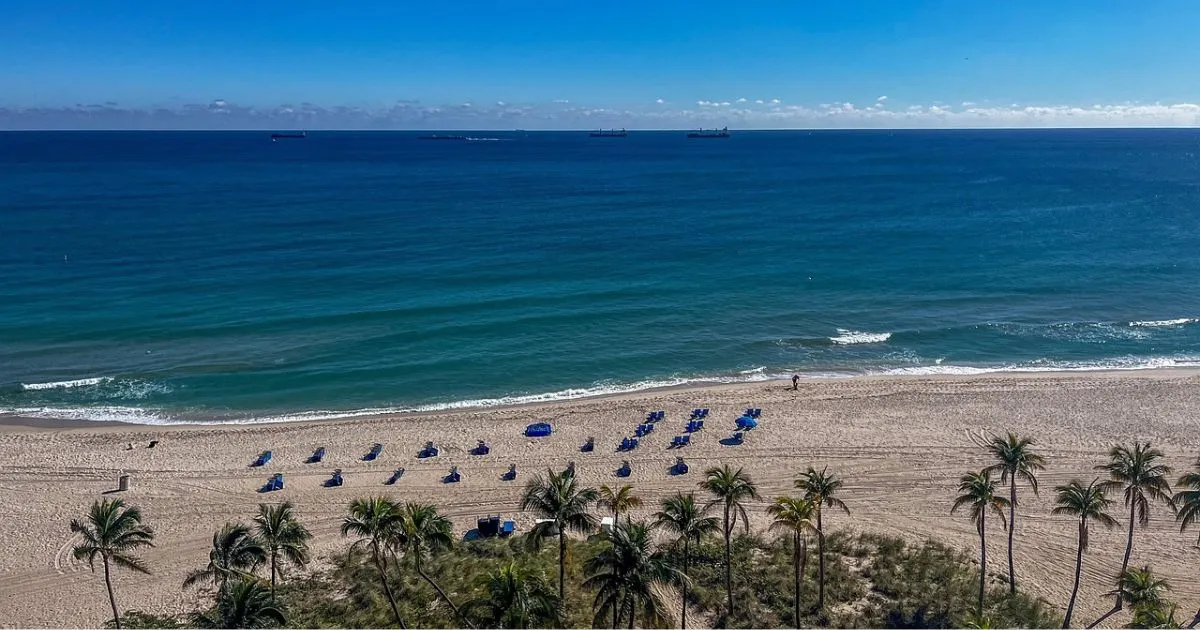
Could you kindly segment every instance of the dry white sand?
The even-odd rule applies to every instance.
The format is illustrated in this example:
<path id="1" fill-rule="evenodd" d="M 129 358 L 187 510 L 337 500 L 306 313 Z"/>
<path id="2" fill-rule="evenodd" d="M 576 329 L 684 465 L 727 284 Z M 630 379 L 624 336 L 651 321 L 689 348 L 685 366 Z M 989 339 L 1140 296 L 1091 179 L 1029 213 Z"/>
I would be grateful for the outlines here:
<path id="1" fill-rule="evenodd" d="M 435 502 L 463 532 L 488 512 L 514 516 L 522 530 L 533 517 L 514 513 L 520 490 L 531 474 L 575 460 L 581 478 L 591 485 L 624 483 L 613 472 L 624 458 L 631 460 L 635 488 L 647 501 L 647 515 L 666 494 L 695 488 L 705 467 L 725 462 L 746 468 L 758 483 L 765 500 L 753 508 L 758 528 L 767 525 L 763 509 L 768 498 L 790 492 L 795 475 L 809 465 L 828 466 L 847 480 L 844 497 L 853 514 L 831 516 L 827 525 L 942 540 L 977 555 L 975 530 L 965 517 L 948 515 L 959 475 L 989 463 L 972 437 L 1011 430 L 1035 437 L 1049 461 L 1039 499 L 1022 486 L 1015 563 L 1022 588 L 1064 607 L 1073 576 L 1076 523 L 1049 515 L 1054 486 L 1076 478 L 1088 481 L 1112 444 L 1148 439 L 1166 452 L 1177 473 L 1200 457 L 1200 375 L 1177 370 L 1148 372 L 845 379 L 802 383 L 799 392 L 780 382 L 663 391 L 526 407 L 315 423 L 166 427 L 70 424 L 0 419 L 0 508 L 0 626 L 98 626 L 109 616 L 102 578 L 71 558 L 68 522 L 113 487 L 121 470 L 132 475 L 133 488 L 119 496 L 140 507 L 156 534 L 157 547 L 143 554 L 154 575 L 116 574 L 117 601 L 125 609 L 177 613 L 193 609 L 197 595 L 180 591 L 185 573 L 206 563 L 212 532 L 227 520 L 249 521 L 260 501 L 290 500 L 315 535 L 318 555 L 338 551 L 348 544 L 337 535 L 339 520 L 350 499 L 382 492 L 396 499 Z M 1149 528 L 1137 531 L 1132 564 L 1148 564 L 1173 583 L 1181 617 L 1200 607 L 1196 532 L 1180 533 L 1168 510 L 1156 505 Z M 1085 623 L 1111 605 L 1100 594 L 1109 589 L 1124 547 L 1120 529 L 1094 532 L 1075 619 Z M 687 477 L 667 476 L 676 452 L 665 448 L 695 406 L 712 409 L 705 429 L 681 452 L 693 470 Z M 666 409 L 667 420 L 631 454 L 614 453 L 615 444 L 651 409 Z M 734 417 L 747 406 L 763 408 L 762 424 L 740 447 L 722 446 L 717 440 L 730 436 Z M 988 545 L 992 571 L 1005 571 L 1004 533 L 993 525 Z M 533 440 L 520 435 L 525 424 L 546 419 L 556 426 L 553 437 Z M 273 472 L 285 472 L 287 489 L 266 496 L 255 492 Z M 431 438 L 443 449 L 438 460 L 417 461 L 416 451 Z M 345 471 L 346 486 L 332 490 L 321 486 L 335 467 Z M 248 468 L 258 451 L 272 449 L 275 457 L 265 468 Z M 386 445 L 381 458 L 368 464 L 360 459 L 375 441 Z M 451 465 L 462 467 L 461 484 L 440 483 Z M 303 463 L 317 445 L 329 450 L 324 463 Z M 491 443 L 490 456 L 468 455 L 478 438 Z M 597 437 L 597 451 L 582 455 L 577 449 L 588 435 Z M 400 465 L 408 471 L 394 487 L 382 483 Z M 516 482 L 499 480 L 511 462 L 520 468 Z M 1129 621 L 1124 612 L 1109 619 L 1113 627 Z M 151 439 L 161 440 L 155 449 L 144 448 Z"/>

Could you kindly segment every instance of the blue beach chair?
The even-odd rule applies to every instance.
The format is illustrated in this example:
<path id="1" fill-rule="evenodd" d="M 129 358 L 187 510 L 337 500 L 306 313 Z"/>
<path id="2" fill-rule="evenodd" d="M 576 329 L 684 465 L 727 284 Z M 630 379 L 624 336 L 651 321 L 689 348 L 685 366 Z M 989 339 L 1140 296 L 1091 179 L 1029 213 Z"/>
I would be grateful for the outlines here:
<path id="1" fill-rule="evenodd" d="M 434 444 L 432 441 L 428 441 L 422 450 L 418 452 L 417 458 L 422 459 L 437 457 L 440 451 Z"/>
<path id="2" fill-rule="evenodd" d="M 517 475 L 517 468 L 516 464 L 510 464 L 509 470 L 502 474 L 501 479 L 505 481 L 512 481 L 516 479 Z"/>
<path id="3" fill-rule="evenodd" d="M 283 473 L 275 473 L 259 491 L 261 493 L 273 492 L 284 488 Z"/>
<path id="4" fill-rule="evenodd" d="M 624 460 L 621 466 L 616 470 L 616 476 L 621 477 L 629 477 L 631 474 L 631 468 L 629 460 Z"/>
<path id="5" fill-rule="evenodd" d="M 726 438 L 719 441 L 723 446 L 737 446 L 743 444 L 744 440 L 744 432 L 738 431 L 733 434 L 730 438 Z"/>
<path id="6" fill-rule="evenodd" d="M 594 437 L 589 436 L 582 446 L 580 448 L 580 452 L 588 453 L 594 451 L 595 443 Z"/>
<path id="7" fill-rule="evenodd" d="M 670 474 L 675 476 L 687 474 L 689 470 L 689 468 L 682 457 L 677 457 L 675 463 L 670 470 Z"/>
<path id="8" fill-rule="evenodd" d="M 325 482 L 325 486 L 330 488 L 335 487 L 341 487 L 344 483 L 341 469 L 335 469 L 330 479 Z"/>
<path id="9" fill-rule="evenodd" d="M 480 440 L 475 448 L 470 451 L 471 455 L 481 456 L 482 455 L 486 455 L 490 453 L 490 448 L 485 441 Z"/>
<path id="10" fill-rule="evenodd" d="M 367 454 L 363 456 L 363 461 L 373 461 L 378 458 L 381 453 L 383 449 L 383 445 L 379 443 L 375 443 Z"/>
<path id="11" fill-rule="evenodd" d="M 269 462 L 272 458 L 272 451 L 268 450 L 261 453 L 257 458 L 251 465 L 253 467 L 259 467 L 263 466 Z"/>
<path id="12" fill-rule="evenodd" d="M 504 537 L 513 534 L 515 531 L 515 522 L 510 520 L 503 522 L 501 526 L 500 532 L 500 536 Z"/>
<path id="13" fill-rule="evenodd" d="M 325 447 L 318 447 L 313 453 L 306 461 L 306 463 L 317 463 L 321 462 L 324 458 L 326 451 Z"/>
<path id="14" fill-rule="evenodd" d="M 391 476 L 385 482 L 386 485 L 393 485 L 403 476 L 405 472 L 405 468 L 402 467 L 395 470 Z"/>
<path id="15" fill-rule="evenodd" d="M 458 467 L 454 465 L 451 469 L 448 475 L 444 479 L 444 483 L 457 483 L 461 480 L 461 476 Z"/>

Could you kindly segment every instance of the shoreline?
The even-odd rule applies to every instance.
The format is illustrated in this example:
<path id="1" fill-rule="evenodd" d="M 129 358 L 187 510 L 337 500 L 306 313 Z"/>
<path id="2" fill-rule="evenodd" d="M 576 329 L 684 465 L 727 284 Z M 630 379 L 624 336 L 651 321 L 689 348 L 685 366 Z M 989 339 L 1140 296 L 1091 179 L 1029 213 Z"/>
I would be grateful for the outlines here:
<path id="1" fill-rule="evenodd" d="M 790 377 L 779 376 L 769 378 L 722 382 L 700 379 L 678 384 L 566 398 L 505 404 L 477 405 L 369 413 L 370 409 L 295 411 L 290 414 L 320 413 L 325 415 L 310 418 L 298 417 L 286 420 L 213 418 L 204 420 L 164 421 L 159 423 L 34 416 L 15 413 L 0 413 L 0 430 L 60 430 L 96 428 L 124 428 L 144 432 L 156 429 L 232 427 L 276 427 L 303 424 L 337 423 L 389 419 L 426 418 L 452 414 L 510 410 L 521 411 L 590 401 L 629 400 L 662 394 L 713 391 L 780 384 L 791 390 Z M 891 373 L 838 376 L 801 376 L 800 386 L 822 383 L 940 381 L 957 382 L 975 380 L 1036 379 L 1139 378 L 1185 378 L 1200 375 L 1200 366 L 1041 370 L 999 370 L 974 373 L 918 374 Z"/>

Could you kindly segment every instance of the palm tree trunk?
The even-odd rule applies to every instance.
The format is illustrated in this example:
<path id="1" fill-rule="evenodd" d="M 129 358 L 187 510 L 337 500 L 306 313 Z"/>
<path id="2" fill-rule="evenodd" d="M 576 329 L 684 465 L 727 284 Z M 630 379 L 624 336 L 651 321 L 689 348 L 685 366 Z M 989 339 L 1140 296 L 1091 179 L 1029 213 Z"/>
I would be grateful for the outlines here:
<path id="1" fill-rule="evenodd" d="M 394 614 L 396 621 L 400 628 L 405 629 L 407 628 L 398 610 L 396 600 L 388 581 L 386 566 L 386 561 L 381 557 L 377 547 L 373 551 L 373 552 L 384 590 Z"/>
<path id="2" fill-rule="evenodd" d="M 618 597 L 613 603 L 613 623 L 612 628 L 615 630 L 619 627 L 621 616 L 621 606 Z"/>
<path id="3" fill-rule="evenodd" d="M 689 577 L 688 571 L 689 559 L 689 541 L 685 538 L 684 546 L 683 569 L 684 579 L 682 587 L 681 630 L 686 629 L 687 592 L 688 581 Z"/>
<path id="4" fill-rule="evenodd" d="M 806 571 L 808 557 L 807 544 L 807 540 L 802 537 L 801 542 L 800 571 L 800 580 L 802 586 L 803 577 Z M 802 592 L 798 587 L 797 594 L 797 601 L 801 599 Z M 799 619 L 797 619 L 797 628 L 800 628 Z"/>
<path id="5" fill-rule="evenodd" d="M 984 604 L 986 576 L 987 568 L 986 543 L 985 512 L 981 512 L 979 522 L 978 529 L 981 541 L 980 580 L 977 611 L 978 620 L 982 621 Z"/>
<path id="6" fill-rule="evenodd" d="M 565 562 L 566 546 L 564 526 L 560 524 L 558 528 L 559 530 L 559 597 L 560 605 L 565 605 Z"/>
<path id="7" fill-rule="evenodd" d="M 1131 555 L 1135 522 L 1135 515 L 1136 501 L 1130 501 L 1129 527 L 1127 537 L 1127 543 L 1120 572 L 1118 575 L 1118 579 L 1123 576 L 1128 566 Z M 1122 606 L 1122 598 L 1118 588 L 1118 593 L 1116 597 L 1115 607 L 1119 610 Z"/>
<path id="8" fill-rule="evenodd" d="M 794 628 L 800 628 L 800 583 L 801 579 L 800 560 L 800 555 L 801 535 L 797 531 L 794 535 L 793 561 L 794 577 Z"/>
<path id="9" fill-rule="evenodd" d="M 1013 541 L 1015 529 L 1015 509 L 1017 502 L 1016 475 L 1011 476 L 1008 533 L 1008 564 L 1010 595 L 1015 595 L 1015 573 L 1013 555 Z"/>
<path id="10" fill-rule="evenodd" d="M 106 555 L 102 555 L 105 581 L 111 605 L 115 627 L 119 630 L 121 629 L 120 615 L 118 611 L 116 603 L 110 575 L 110 569 L 109 560 Z"/>
<path id="11" fill-rule="evenodd" d="M 1135 515 L 1136 501 L 1131 501 L 1130 505 L 1129 526 L 1127 534 L 1127 543 L 1120 573 L 1118 573 L 1118 579 L 1123 575 L 1127 569 L 1131 555 L 1135 522 Z M 1093 628 L 1117 612 L 1123 610 L 1123 602 L 1119 588 L 1117 594 L 1113 607 L 1099 618 L 1086 627 L 1089 629 Z"/>
<path id="12" fill-rule="evenodd" d="M 632 593 L 629 597 L 629 618 L 628 629 L 633 630 L 635 626 L 636 606 L 636 601 Z"/>
<path id="13" fill-rule="evenodd" d="M 730 620 L 733 618 L 733 602 L 731 582 L 731 533 L 732 527 L 730 521 L 730 505 L 726 501 L 724 515 L 725 558 L 725 586 L 727 593 L 727 614 Z M 727 626 L 731 621 L 726 621 Z"/>
<path id="14" fill-rule="evenodd" d="M 414 561 L 415 567 L 420 577 L 426 581 L 451 608 L 458 619 L 468 627 L 474 629 L 475 627 L 472 623 L 463 616 L 460 610 L 434 580 L 424 572 L 421 566 L 421 552 L 418 550 L 414 555 Z"/>
<path id="15" fill-rule="evenodd" d="M 825 585 L 825 539 L 823 534 L 822 513 L 819 503 L 816 511 L 817 521 L 819 552 L 819 589 L 817 609 L 824 610 Z"/>
<path id="16" fill-rule="evenodd" d="M 1083 552 L 1083 542 L 1086 536 L 1086 521 L 1081 518 L 1079 529 L 1079 541 L 1077 553 L 1077 560 L 1073 587 L 1067 608 L 1062 628 L 1065 629 L 1069 628 L 1072 615 L 1080 582 Z"/>
<path id="17" fill-rule="evenodd" d="M 276 585 L 277 563 L 277 551 L 272 548 L 271 555 L 271 564 L 270 568 L 271 574 L 271 595 L 272 605 L 274 605 L 276 601 Z"/>

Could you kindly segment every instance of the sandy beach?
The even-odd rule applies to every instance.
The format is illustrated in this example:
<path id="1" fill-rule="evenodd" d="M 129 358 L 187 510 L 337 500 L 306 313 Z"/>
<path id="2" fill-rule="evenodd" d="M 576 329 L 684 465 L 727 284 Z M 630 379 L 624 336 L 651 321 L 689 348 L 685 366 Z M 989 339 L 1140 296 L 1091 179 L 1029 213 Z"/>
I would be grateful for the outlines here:
<path id="1" fill-rule="evenodd" d="M 753 511 L 759 528 L 766 527 L 765 500 L 788 492 L 797 473 L 809 465 L 829 467 L 847 479 L 844 498 L 853 515 L 832 517 L 828 526 L 938 539 L 976 555 L 976 532 L 965 517 L 948 514 L 959 475 L 989 463 L 974 439 L 1009 430 L 1035 437 L 1048 460 L 1039 498 L 1022 487 L 1015 562 L 1022 587 L 1062 609 L 1068 596 L 1074 567 L 1075 522 L 1050 515 L 1053 487 L 1076 478 L 1087 482 L 1113 443 L 1148 440 L 1167 453 L 1173 481 L 1200 456 L 1200 371 L 1157 370 L 1136 372 L 1015 374 L 962 377 L 886 377 L 802 382 L 797 392 L 786 381 L 671 390 L 533 406 L 275 425 L 147 426 L 0 418 L 0 514 L 4 544 L 0 566 L 0 626 L 99 626 L 108 616 L 102 577 L 71 558 L 68 522 L 114 487 L 119 473 L 131 474 L 132 489 L 117 495 L 142 508 L 145 520 L 156 530 L 156 547 L 143 555 L 154 575 L 115 574 L 118 602 L 123 608 L 173 614 L 193 609 L 197 595 L 180 589 L 185 573 L 204 564 L 213 530 L 228 520 L 248 521 L 259 502 L 290 500 L 313 533 L 318 557 L 347 547 L 336 531 L 347 502 L 356 497 L 384 493 L 398 499 L 435 502 L 463 533 L 489 512 L 516 518 L 520 532 L 533 518 L 514 511 L 520 490 L 531 474 L 575 460 L 579 474 L 589 485 L 624 483 L 613 475 L 623 459 L 631 460 L 633 483 L 651 512 L 664 495 L 695 488 L 705 467 L 723 462 L 748 468 L 765 498 Z M 1150 526 L 1136 535 L 1132 564 L 1148 564 L 1172 583 L 1182 618 L 1200 607 L 1196 531 L 1181 533 L 1168 509 L 1155 505 Z M 1123 533 L 1119 530 L 1094 531 L 1075 618 L 1085 623 L 1111 605 L 1101 594 L 1109 589 L 1123 552 Z M 615 453 L 615 446 L 649 410 L 665 409 L 667 419 L 632 453 Z M 666 448 L 696 406 L 711 409 L 705 429 L 681 452 Z M 746 407 L 763 408 L 761 425 L 738 447 L 718 443 L 732 432 L 734 418 Z M 1004 571 L 1004 537 L 996 527 L 989 538 L 992 571 Z M 554 423 L 553 437 L 526 439 L 521 430 L 534 420 Z M 285 473 L 287 489 L 266 496 L 255 491 L 275 472 Z M 686 458 L 693 472 L 678 478 L 666 474 L 677 453 Z M 442 449 L 438 459 L 418 460 L 415 453 L 429 439 Z M 322 486 L 335 467 L 343 470 L 347 482 L 340 489 Z M 270 448 L 275 456 L 264 468 L 248 467 L 257 454 Z M 386 445 L 378 461 L 360 461 L 375 441 Z M 453 464 L 461 468 L 462 482 L 444 485 L 442 478 Z M 315 465 L 304 462 L 317 446 L 327 447 L 326 461 Z M 492 445 L 489 456 L 472 456 L 467 452 L 481 439 Z M 577 449 L 589 435 L 596 437 L 596 452 L 584 454 Z M 398 466 L 408 471 L 395 486 L 383 483 Z M 520 472 L 515 482 L 499 479 L 513 462 Z M 1112 627 L 1128 623 L 1125 612 L 1110 619 Z"/>

